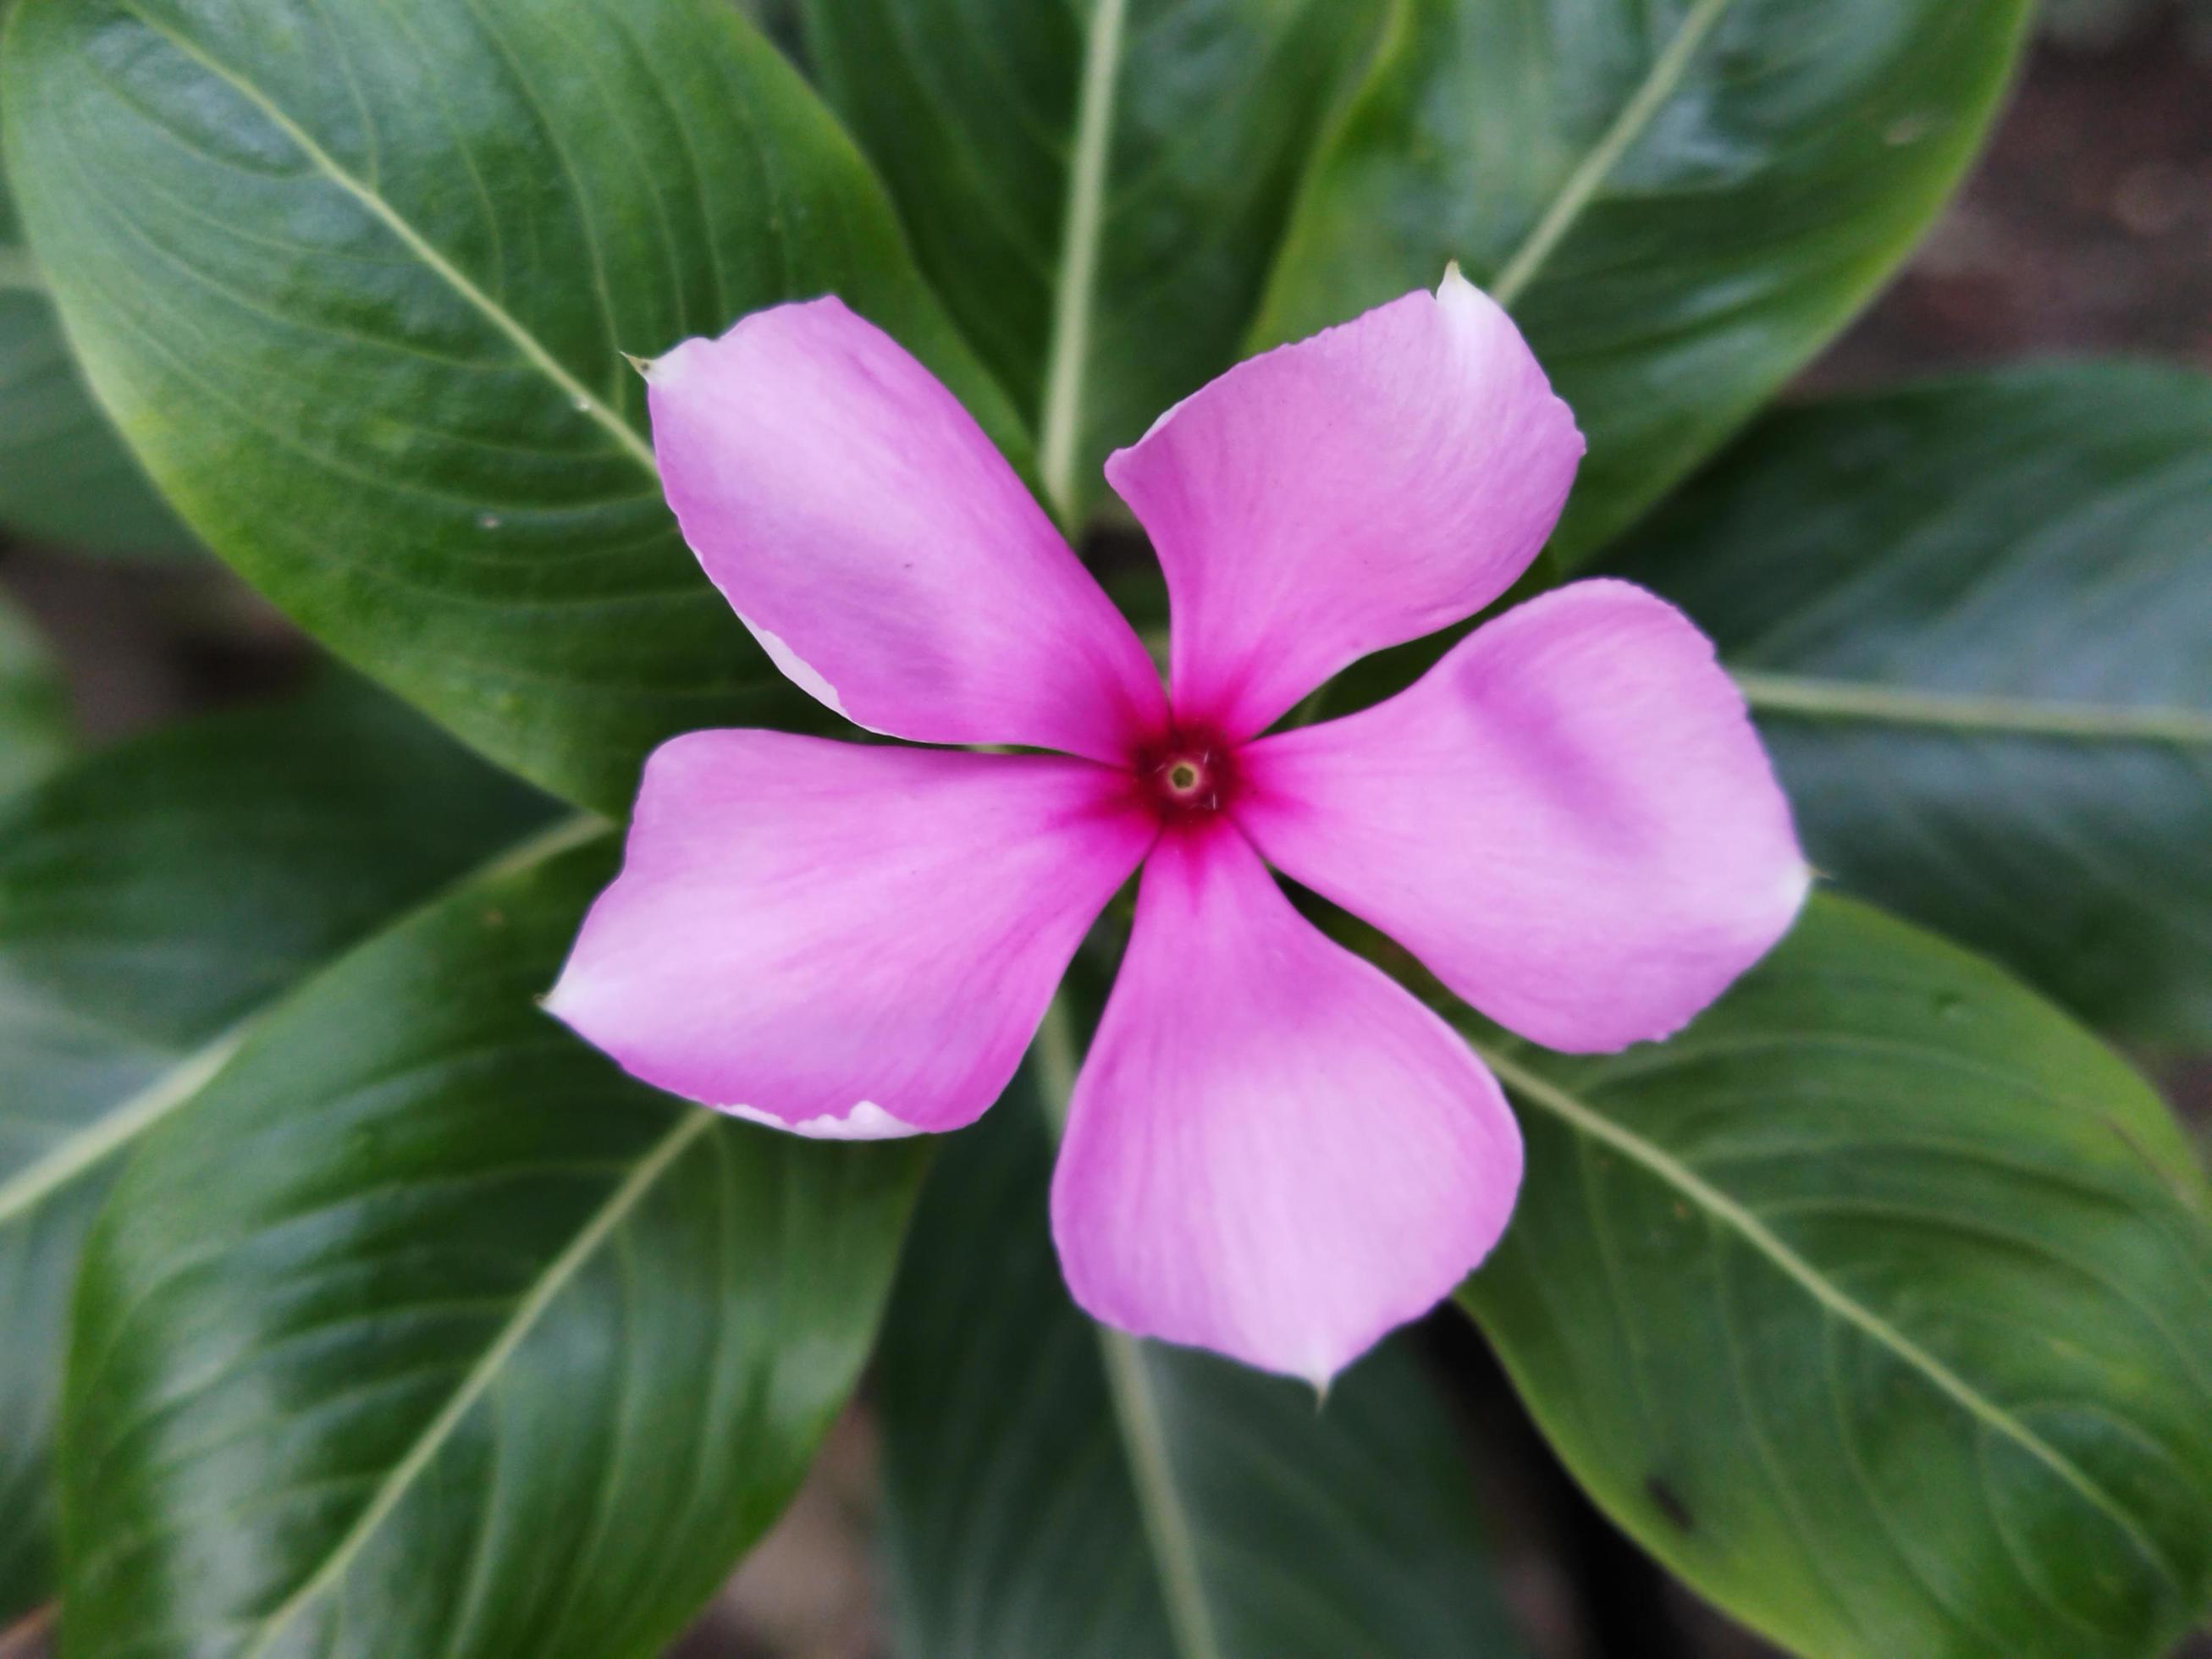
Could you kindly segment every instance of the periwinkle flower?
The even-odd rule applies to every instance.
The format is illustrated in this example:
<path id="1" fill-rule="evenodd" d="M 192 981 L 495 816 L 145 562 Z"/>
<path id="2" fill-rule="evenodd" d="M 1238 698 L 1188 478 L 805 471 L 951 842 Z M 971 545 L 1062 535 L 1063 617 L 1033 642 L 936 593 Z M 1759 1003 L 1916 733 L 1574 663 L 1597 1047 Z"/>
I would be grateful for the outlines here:
<path id="1" fill-rule="evenodd" d="M 1584 446 L 1505 313 L 1455 273 L 1343 325 L 1243 362 L 1173 408 L 1105 471 L 1158 550 L 1172 605 L 1170 696 L 1135 635 L 959 403 L 904 350 L 833 298 L 774 307 L 652 364 L 648 401 L 667 496 L 705 569 L 787 676 L 859 726 L 919 744 L 1012 745 L 1059 752 L 1028 756 L 858 744 L 760 730 L 701 731 L 665 743 L 647 763 L 621 876 L 593 907 L 548 1006 L 633 1073 L 672 1092 L 808 1136 L 862 1138 L 955 1129 L 981 1115 L 1007 1085 L 1086 928 L 1142 865 L 1129 948 L 1073 1097 L 1050 1200 L 1061 1263 L 1076 1300 L 1101 1321 L 1317 1382 L 1449 1291 L 1500 1237 L 1522 1175 L 1521 1139 L 1498 1083 L 1441 1018 L 1297 913 L 1268 872 L 1273 867 L 1393 936 L 1454 993 L 1499 1024 L 1555 1049 L 1607 1051 L 1679 1029 L 1787 931 L 1808 884 L 1788 811 L 1738 695 L 1693 625 L 1655 596 L 1612 580 L 1562 586 L 1478 628 L 1408 691 L 1349 717 L 1265 735 L 1299 701 L 1352 661 L 1477 613 L 1522 574 L 1555 524 Z"/>

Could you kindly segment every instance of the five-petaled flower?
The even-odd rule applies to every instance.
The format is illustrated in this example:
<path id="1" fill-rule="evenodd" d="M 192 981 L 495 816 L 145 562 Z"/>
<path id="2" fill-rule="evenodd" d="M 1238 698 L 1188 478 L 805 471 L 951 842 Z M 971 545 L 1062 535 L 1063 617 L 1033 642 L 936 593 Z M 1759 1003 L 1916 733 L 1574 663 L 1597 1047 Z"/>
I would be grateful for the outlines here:
<path id="1" fill-rule="evenodd" d="M 548 1006 L 636 1075 L 673 1092 L 808 1136 L 864 1138 L 954 1129 L 977 1118 L 1006 1086 L 1085 930 L 1141 865 L 1130 944 L 1072 1099 L 1050 1200 L 1054 1235 L 1073 1296 L 1101 1321 L 1321 1382 L 1449 1291 L 1500 1237 L 1522 1175 L 1520 1135 L 1497 1082 L 1439 1016 L 1293 909 L 1268 866 L 1392 935 L 1455 994 L 1522 1036 L 1565 1051 L 1607 1051 L 1679 1029 L 1785 933 L 1808 885 L 1790 816 L 1739 696 L 1692 624 L 1644 590 L 1601 579 L 1558 587 L 1479 627 L 1408 691 L 1350 717 L 1268 733 L 1287 711 L 1351 662 L 1480 611 L 1523 573 L 1557 520 L 1584 445 L 1505 313 L 1455 273 L 1343 325 L 1241 363 L 1167 412 L 1105 474 L 1152 538 L 1170 595 L 1170 695 L 1132 630 L 958 402 L 896 343 L 832 298 L 774 307 L 650 366 L 648 401 L 667 496 L 704 568 L 786 675 L 862 727 L 917 743 L 1058 750 L 1005 755 L 855 744 L 757 730 L 700 731 L 665 743 L 647 763 L 621 876 L 592 908 Z"/>

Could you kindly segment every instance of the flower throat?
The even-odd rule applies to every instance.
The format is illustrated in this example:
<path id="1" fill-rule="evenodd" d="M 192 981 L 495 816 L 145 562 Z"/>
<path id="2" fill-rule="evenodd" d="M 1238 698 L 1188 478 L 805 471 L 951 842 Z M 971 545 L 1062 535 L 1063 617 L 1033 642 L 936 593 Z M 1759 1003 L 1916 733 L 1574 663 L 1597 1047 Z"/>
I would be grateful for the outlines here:
<path id="1" fill-rule="evenodd" d="M 1208 819 L 1226 807 L 1234 795 L 1237 781 L 1234 749 L 1215 732 L 1206 728 L 1177 726 L 1139 751 L 1134 771 L 1148 802 L 1165 823 Z"/>

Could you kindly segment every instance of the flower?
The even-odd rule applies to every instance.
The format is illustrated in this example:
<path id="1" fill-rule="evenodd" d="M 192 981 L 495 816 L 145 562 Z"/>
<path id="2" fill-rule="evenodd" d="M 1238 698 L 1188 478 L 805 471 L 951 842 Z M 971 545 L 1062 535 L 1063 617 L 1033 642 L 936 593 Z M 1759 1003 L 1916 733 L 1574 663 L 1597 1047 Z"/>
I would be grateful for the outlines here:
<path id="1" fill-rule="evenodd" d="M 593 906 L 547 1006 L 632 1073 L 667 1091 L 807 1136 L 858 1139 L 954 1129 L 979 1117 L 1007 1085 L 1082 937 L 1109 897 L 1143 866 L 1129 947 L 1072 1098 L 1051 1197 L 1053 1228 L 1071 1291 L 1100 1321 L 1322 1382 L 1382 1335 L 1445 1296 L 1500 1237 L 1518 1189 L 1522 1143 L 1499 1085 L 1446 1023 L 1376 967 L 1332 942 L 1291 907 L 1268 865 L 1394 936 L 1453 992 L 1493 1020 L 1555 1049 L 1605 1051 L 1677 1030 L 1787 931 L 1808 884 L 1786 806 L 1736 691 L 1692 625 L 1655 596 L 1612 580 L 1559 586 L 1478 628 L 1408 691 L 1350 717 L 1265 735 L 1302 698 L 1354 660 L 1477 613 L 1522 574 L 1556 522 L 1584 446 L 1572 420 L 1504 312 L 1455 272 L 1346 324 L 1241 363 L 1167 412 L 1105 474 L 1152 538 L 1171 599 L 1170 697 L 1133 633 L 957 401 L 896 343 L 832 298 L 764 310 L 650 365 L 647 399 L 667 496 L 705 569 L 785 674 L 859 726 L 920 744 L 1019 745 L 1056 754 L 992 754 L 848 743 L 761 730 L 700 731 L 667 742 L 647 762 L 621 875 Z"/>

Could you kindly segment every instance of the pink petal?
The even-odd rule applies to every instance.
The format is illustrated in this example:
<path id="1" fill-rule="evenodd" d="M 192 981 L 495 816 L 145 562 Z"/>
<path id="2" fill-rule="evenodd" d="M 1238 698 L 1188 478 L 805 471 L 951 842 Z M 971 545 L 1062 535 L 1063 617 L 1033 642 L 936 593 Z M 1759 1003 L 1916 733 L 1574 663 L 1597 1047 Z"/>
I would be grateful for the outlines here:
<path id="1" fill-rule="evenodd" d="M 1486 1254 L 1505 1226 L 1522 1172 L 1520 1135 L 1497 1084 L 1443 1022 L 1370 964 L 1328 941 L 1292 909 L 1247 842 L 1224 828 L 1163 838 L 1145 871 L 1132 942 L 1074 1094 L 1052 1193 L 1053 1225 L 1069 1288 L 1094 1317 L 1133 1333 L 1213 1349 L 1253 1365 L 1305 1377 L 1320 1385 L 1392 1328 L 1435 1305 Z"/>
<path id="2" fill-rule="evenodd" d="M 1176 714 L 1240 739 L 1264 729 L 1314 688 L 1362 655 L 1435 631 L 1474 613 L 1505 591 L 1534 557 L 1558 518 L 1584 447 L 1569 409 L 1557 398 L 1511 320 L 1453 270 L 1436 295 L 1417 290 L 1344 325 L 1240 364 L 1168 411 L 1136 445 L 1109 458 L 1106 476 L 1147 530 L 1162 562 L 1173 605 L 1172 682 Z"/>
<path id="3" fill-rule="evenodd" d="M 988 756 L 852 744 L 764 731 L 698 732 L 668 741 L 649 758 L 620 878 L 594 903 L 547 1007 L 636 1076 L 678 1094 L 808 1135 L 843 1138 L 949 1129 L 975 1119 L 1006 1086 L 1085 928 L 1145 854 L 1156 823 L 1128 805 L 1127 777 L 1088 763 L 1052 757 Z"/>
<path id="4" fill-rule="evenodd" d="M 1352 717 L 1267 738 L 1245 750 L 1238 821 L 1284 872 L 1394 935 L 1452 990 L 1486 1015 L 1542 1044 L 1568 1051 L 1604 1051 L 1668 1035 L 1700 1011 L 1788 931 L 1810 882 L 1785 802 L 1738 695 L 1703 635 L 1673 607 L 1628 583 L 1594 580 L 1554 590 L 1482 626 L 1405 694 Z"/>
<path id="5" fill-rule="evenodd" d="M 868 729 L 927 743 L 1028 744 L 1119 762 L 1139 734 L 1158 731 L 1165 706 L 1157 674 L 1137 638 L 960 403 L 896 342 L 833 298 L 778 307 L 744 318 L 718 340 L 688 340 L 649 366 L 648 400 L 665 493 L 700 562 L 781 670 L 808 693 Z"/>

